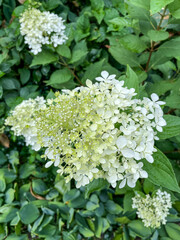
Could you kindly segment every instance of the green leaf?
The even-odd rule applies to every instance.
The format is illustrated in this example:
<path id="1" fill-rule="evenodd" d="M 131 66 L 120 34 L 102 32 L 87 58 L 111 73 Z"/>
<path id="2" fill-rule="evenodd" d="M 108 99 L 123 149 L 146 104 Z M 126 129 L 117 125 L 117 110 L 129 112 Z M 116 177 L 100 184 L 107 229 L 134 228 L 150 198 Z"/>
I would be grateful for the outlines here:
<path id="1" fill-rule="evenodd" d="M 169 236 L 172 240 L 175 240 L 179 239 L 180 233 L 180 226 L 176 224 L 172 223 L 167 223 L 165 226 L 165 228 Z"/>
<path id="2" fill-rule="evenodd" d="M 176 19 L 180 19 L 180 6 L 179 8 L 180 1 L 178 0 L 174 0 L 173 2 L 168 5 L 168 8 L 173 17 L 178 18 Z"/>
<path id="3" fill-rule="evenodd" d="M 63 195 L 68 191 L 70 190 L 70 182 L 68 183 L 66 183 L 64 177 L 59 175 L 57 175 L 55 182 L 55 186 L 54 186 L 61 195 Z"/>
<path id="4" fill-rule="evenodd" d="M 3 175 L 1 175 L 0 178 L 0 192 L 4 192 L 6 188 L 6 183 Z"/>
<path id="5" fill-rule="evenodd" d="M 94 203 L 90 201 L 88 201 L 86 205 L 86 209 L 90 211 L 93 211 L 99 207 L 99 204 Z"/>
<path id="6" fill-rule="evenodd" d="M 123 210 L 121 206 L 110 200 L 108 200 L 105 205 L 105 207 L 108 212 L 112 214 L 118 214 L 122 212 Z"/>
<path id="7" fill-rule="evenodd" d="M 134 88 L 136 93 L 139 93 L 139 82 L 138 78 L 136 74 L 128 64 L 127 66 L 126 77 L 125 82 L 125 86 L 130 89 L 130 88 Z"/>
<path id="8" fill-rule="evenodd" d="M 102 0 L 97 0 L 99 1 L 94 0 L 90 0 L 92 9 L 95 10 L 99 10 L 103 8 L 104 6 L 104 1 Z"/>
<path id="9" fill-rule="evenodd" d="M 20 17 L 20 16 L 23 12 L 25 10 L 25 6 L 23 5 L 16 7 L 13 12 L 12 15 L 16 17 Z"/>
<path id="10" fill-rule="evenodd" d="M 129 224 L 128 222 L 128 226 L 136 235 L 137 236 L 145 238 L 151 237 L 150 236 L 152 233 L 151 229 L 144 226 L 143 222 L 139 220 L 135 220 L 131 221 Z"/>
<path id="11" fill-rule="evenodd" d="M 41 195 L 46 194 L 44 193 L 47 189 L 47 187 L 45 183 L 40 179 L 36 179 L 32 181 L 32 188 L 34 192 Z"/>
<path id="12" fill-rule="evenodd" d="M 109 48 L 109 51 L 111 54 L 115 59 L 115 60 L 121 64 L 125 65 L 129 64 L 130 67 L 137 67 L 141 65 L 138 62 L 138 58 L 136 54 L 122 47 L 115 47 L 113 46 Z"/>
<path id="13" fill-rule="evenodd" d="M 57 70 L 51 74 L 53 75 L 50 76 L 50 80 L 45 82 L 48 84 L 46 85 L 62 84 L 67 82 L 71 80 L 73 76 L 72 75 L 72 74 L 69 69 L 65 68 L 63 69 Z"/>
<path id="14" fill-rule="evenodd" d="M 65 202 L 70 201 L 79 197 L 80 195 L 80 191 L 77 189 L 71 189 L 70 191 L 66 192 L 63 196 L 63 201 Z"/>
<path id="15" fill-rule="evenodd" d="M 60 0 L 50 0 L 42 3 L 44 8 L 49 11 L 54 9 L 63 4 L 62 3 Z"/>
<path id="16" fill-rule="evenodd" d="M 98 217 L 96 217 L 95 220 L 95 235 L 97 238 L 101 238 L 101 235 L 103 231 L 103 219 Z"/>
<path id="17" fill-rule="evenodd" d="M 105 14 L 103 9 L 104 7 L 104 1 L 102 0 L 97 0 L 99 1 L 95 0 L 90 0 L 91 2 L 91 6 L 93 15 L 95 16 L 99 24 L 100 24 L 103 19 L 103 18 Z"/>
<path id="18" fill-rule="evenodd" d="M 124 212 L 131 211 L 133 211 L 132 206 L 132 199 L 134 196 L 134 192 L 127 192 L 124 197 L 123 202 L 123 204 Z"/>
<path id="19" fill-rule="evenodd" d="M 54 235 L 56 231 L 56 226 L 50 224 L 46 226 L 41 230 L 42 231 L 36 230 L 35 233 L 40 237 L 47 237 L 45 238 L 50 237 L 51 237 L 52 240 L 52 236 L 54 240 L 53 234 Z"/>
<path id="20" fill-rule="evenodd" d="M 15 191 L 13 188 L 10 188 L 6 191 L 5 196 L 5 200 L 7 204 L 8 204 L 12 203 L 14 199 Z"/>
<path id="21" fill-rule="evenodd" d="M 20 209 L 19 213 L 21 221 L 25 224 L 29 224 L 35 221 L 39 216 L 39 212 L 38 208 L 34 205 L 30 203 L 29 203 L 25 205 Z"/>
<path id="22" fill-rule="evenodd" d="M 90 237 L 94 236 L 94 233 L 90 230 L 88 225 L 84 217 L 82 217 L 78 212 L 75 216 L 77 223 L 80 227 L 79 228 L 80 233 L 85 237 Z"/>
<path id="23" fill-rule="evenodd" d="M 57 58 L 56 54 L 49 50 L 42 50 L 42 52 L 41 52 L 34 56 L 34 57 L 30 66 L 31 67 L 38 65 L 43 65 L 48 64 L 54 62 L 58 60 L 58 56 Z"/>
<path id="24" fill-rule="evenodd" d="M 63 231 L 62 233 L 63 235 L 63 239 L 66 240 L 76 240 L 76 239 L 71 233 Z"/>
<path id="25" fill-rule="evenodd" d="M 140 53 L 146 49 L 147 47 L 147 46 L 143 40 L 139 37 L 135 35 L 131 34 L 128 34 L 118 39 L 116 36 L 116 42 L 119 44 L 121 44 L 126 48 L 131 51 L 136 53 Z"/>
<path id="26" fill-rule="evenodd" d="M 115 219 L 118 223 L 125 224 L 130 223 L 128 222 L 132 221 L 125 216 L 121 217 L 119 217 Z"/>
<path id="27" fill-rule="evenodd" d="M 128 3 L 127 7 L 127 11 L 132 19 L 144 20 L 148 21 L 146 20 L 149 20 L 150 16 L 150 14 L 149 10 L 148 10 L 144 8 L 135 6 L 133 3 L 135 1 L 131 0 L 131 3 Z M 147 2 L 150 0 L 146 1 Z M 144 4 L 145 6 L 145 3 Z"/>
<path id="28" fill-rule="evenodd" d="M 170 107 L 171 108 L 177 109 L 175 108 L 180 109 L 180 95 L 173 93 L 172 94 L 167 97 L 166 98 L 165 100 L 166 104 L 165 105 Z"/>
<path id="29" fill-rule="evenodd" d="M 85 83 L 87 79 L 92 80 L 90 81 L 94 81 L 97 76 L 99 76 L 102 70 L 105 59 L 104 59 L 100 61 L 95 63 L 90 64 L 86 69 L 85 74 L 84 72 L 84 76 L 83 76 L 81 81 L 84 83 Z"/>
<path id="30" fill-rule="evenodd" d="M 22 68 L 24 69 L 18 69 L 18 71 L 20 75 L 20 80 L 22 84 L 25 84 L 29 81 L 30 77 L 30 71 L 28 69 Z"/>
<path id="31" fill-rule="evenodd" d="M 3 94 L 3 88 L 4 87 L 0 86 L 0 100 L 2 98 Z"/>
<path id="32" fill-rule="evenodd" d="M 10 169 L 6 168 L 1 168 L 0 171 L 0 176 L 4 176 L 4 178 L 7 184 L 13 182 L 16 178 L 17 177 L 14 171 Z"/>
<path id="33" fill-rule="evenodd" d="M 170 3 L 174 1 L 175 0 L 150 0 L 150 10 L 151 14 L 154 14 L 158 12 L 164 7 Z"/>
<path id="34" fill-rule="evenodd" d="M 157 41 L 161 41 L 167 39 L 169 37 L 169 33 L 165 31 L 161 30 L 157 31 L 158 30 L 151 30 L 149 31 L 148 31 L 147 35 L 149 36 L 151 40 L 157 42 Z"/>
<path id="35" fill-rule="evenodd" d="M 155 189 L 155 187 L 153 183 L 148 180 L 148 179 L 149 178 L 145 179 L 143 185 L 143 189 L 146 194 L 150 194 L 149 193 L 154 191 Z"/>
<path id="36" fill-rule="evenodd" d="M 0 164 L 5 164 L 3 163 L 7 162 L 7 158 L 3 152 L 1 150 L 0 152 Z M 0 105 L 0 107 L 1 107 L 1 106 Z"/>
<path id="37" fill-rule="evenodd" d="M 150 6 L 150 2 L 149 4 L 150 0 L 145 0 L 147 1 L 141 0 L 129 0 L 129 2 L 135 6 L 145 9 L 149 11 Z"/>
<path id="38" fill-rule="evenodd" d="M 44 217 L 44 212 L 34 223 L 32 229 L 33 232 L 37 229 L 42 222 L 42 221 Z"/>
<path id="39" fill-rule="evenodd" d="M 26 163 L 22 165 L 21 166 L 19 172 L 20 175 L 18 176 L 22 179 L 27 178 L 29 176 L 33 173 L 34 173 L 35 169 L 35 165 L 33 164 Z"/>
<path id="40" fill-rule="evenodd" d="M 4 102 L 1 102 L 0 105 L 0 116 L 2 116 L 5 112 L 5 108 L 6 106 Z M 1 165 L 1 161 L 0 159 L 0 163 Z M 1 154 L 0 157 L 1 159 Z"/>
<path id="41" fill-rule="evenodd" d="M 11 207 L 13 206 L 6 205 L 2 205 L 4 206 L 0 207 L 0 223 L 5 223 L 9 222 L 15 217 L 18 210 L 18 209 Z"/>
<path id="42" fill-rule="evenodd" d="M 176 57 L 180 57 L 180 38 L 178 37 L 176 38 L 175 38 L 171 40 L 167 41 L 160 46 L 159 48 L 159 52 L 163 55 L 167 57 L 172 57 L 170 58 L 174 57 L 172 58 Z"/>
<path id="43" fill-rule="evenodd" d="M 86 11 L 83 15 L 78 18 L 76 25 L 75 40 L 77 42 L 86 37 L 90 35 L 90 27 L 89 14 L 87 14 Z"/>
<path id="44" fill-rule="evenodd" d="M 99 191 L 103 189 L 108 187 L 109 185 L 109 184 L 106 180 L 99 178 L 101 179 L 95 179 L 86 186 L 85 191 L 85 198 L 88 198 L 91 193 L 95 191 Z"/>
<path id="45" fill-rule="evenodd" d="M 61 56 L 69 59 L 70 57 L 71 59 L 71 52 L 68 46 L 64 45 L 60 45 L 56 48 L 56 52 Z"/>
<path id="46" fill-rule="evenodd" d="M 158 236 L 159 236 L 158 230 L 156 230 L 150 240 L 158 240 Z"/>
<path id="47" fill-rule="evenodd" d="M 155 185 L 164 187 L 170 190 L 180 193 L 180 189 L 177 182 L 172 166 L 167 157 L 158 149 L 156 150 L 158 151 L 153 154 L 154 162 L 152 163 L 147 162 L 147 160 L 145 160 L 143 161 L 144 165 L 144 170 L 147 171 L 148 175 L 148 180 L 155 184 Z"/>
<path id="48" fill-rule="evenodd" d="M 105 9 L 105 15 L 104 20 L 107 25 L 108 25 L 109 21 L 109 20 L 113 19 L 117 17 L 119 17 L 119 13 L 117 9 L 113 8 L 107 8 L 109 9 Z"/>
<path id="49" fill-rule="evenodd" d="M 79 64 L 83 62 L 88 52 L 87 45 L 86 46 L 86 41 L 84 40 L 76 44 L 72 51 L 72 57 L 70 61 L 69 62 L 70 64 L 74 63 L 72 64 Z"/>
<path id="50" fill-rule="evenodd" d="M 180 132 L 180 117 L 172 115 L 164 115 L 164 119 L 166 120 L 167 125 L 163 127 L 163 132 L 159 132 L 158 135 L 159 138 L 161 139 L 165 139 L 170 138 L 176 136 L 178 136 Z"/>
<path id="51" fill-rule="evenodd" d="M 16 79 L 12 78 L 3 78 L 2 83 L 2 85 L 3 89 L 7 90 L 11 90 L 16 89 L 14 90 L 20 89 L 20 85 L 18 81 Z"/>
<path id="52" fill-rule="evenodd" d="M 127 27 L 131 27 L 131 25 L 132 25 L 130 20 L 128 19 L 123 18 L 125 17 L 118 17 L 114 18 L 108 21 L 110 23 L 114 25 L 118 26 L 122 28 L 126 26 Z"/>
<path id="53" fill-rule="evenodd" d="M 10 235 L 5 239 L 8 240 L 28 240 L 28 238 L 27 234 L 21 234 L 21 236 L 17 236 L 16 234 L 12 234 Z"/>
<path id="54" fill-rule="evenodd" d="M 90 229 L 82 227 L 79 227 L 79 231 L 83 236 L 87 238 L 95 236 L 94 235 L 94 234 Z"/>

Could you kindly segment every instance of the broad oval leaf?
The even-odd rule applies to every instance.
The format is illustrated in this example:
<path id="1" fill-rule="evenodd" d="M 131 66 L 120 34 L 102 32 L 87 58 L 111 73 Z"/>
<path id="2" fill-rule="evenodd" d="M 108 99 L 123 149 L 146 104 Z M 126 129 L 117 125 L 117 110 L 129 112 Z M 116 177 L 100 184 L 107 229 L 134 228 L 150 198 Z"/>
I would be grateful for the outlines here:
<path id="1" fill-rule="evenodd" d="M 109 185 L 109 184 L 105 179 L 101 179 L 101 178 L 99 179 L 95 179 L 86 186 L 85 193 L 85 198 L 88 198 L 91 193 L 95 191 L 99 191 L 103 189 L 108 187 Z"/>
<path id="2" fill-rule="evenodd" d="M 26 205 L 25 205 L 20 209 L 19 213 L 21 221 L 25 224 L 27 224 L 31 223 L 36 220 L 39 216 L 39 212 L 38 208 L 34 205 L 30 203 Z"/>
<path id="3" fill-rule="evenodd" d="M 55 53 L 51 52 L 53 51 L 46 50 L 42 50 L 42 52 L 41 52 L 34 56 L 34 57 L 30 66 L 30 67 L 38 65 L 43 65 L 48 64 L 54 62 L 58 60 L 58 58 Z"/>
<path id="4" fill-rule="evenodd" d="M 138 58 L 136 54 L 137 53 L 134 53 L 122 47 L 117 47 L 111 46 L 113 47 L 110 47 L 109 51 L 116 61 L 120 63 L 121 64 L 125 65 L 130 64 L 128 65 L 132 67 L 136 67 L 140 66 L 139 61 L 138 63 Z"/>
<path id="5" fill-rule="evenodd" d="M 180 193 L 180 189 L 177 182 L 172 166 L 167 157 L 158 149 L 156 150 L 158 151 L 153 154 L 154 162 L 152 163 L 150 163 L 145 160 L 143 161 L 144 165 L 144 170 L 148 172 L 149 176 L 148 175 L 148 180 L 155 184 L 155 185 L 164 187 L 170 190 Z"/>
<path id="6" fill-rule="evenodd" d="M 169 37 L 169 33 L 165 31 L 150 30 L 149 32 L 148 30 L 148 35 L 152 41 L 161 41 L 167 39 Z"/>
<path id="7" fill-rule="evenodd" d="M 47 85 L 49 85 L 60 84 L 65 83 L 71 80 L 72 78 L 72 74 L 69 69 L 65 68 L 64 69 L 58 70 L 57 70 L 54 72 L 52 74 L 49 81 L 46 81 Z"/>
<path id="8" fill-rule="evenodd" d="M 166 119 L 167 125 L 163 127 L 163 132 L 159 132 L 158 135 L 159 138 L 161 139 L 165 139 L 170 138 L 176 136 L 178 136 L 180 132 L 180 117 L 172 115 L 165 115 L 164 117 L 165 121 Z"/>

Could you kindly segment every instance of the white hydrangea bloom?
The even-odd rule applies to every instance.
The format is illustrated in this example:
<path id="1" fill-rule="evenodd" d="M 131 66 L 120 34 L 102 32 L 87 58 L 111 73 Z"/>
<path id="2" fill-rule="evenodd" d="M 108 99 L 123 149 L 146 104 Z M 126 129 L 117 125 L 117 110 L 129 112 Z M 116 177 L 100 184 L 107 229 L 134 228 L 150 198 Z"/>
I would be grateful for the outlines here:
<path id="1" fill-rule="evenodd" d="M 20 31 L 23 36 L 25 36 L 25 43 L 27 43 L 32 53 L 36 55 L 37 54 L 42 51 L 42 45 L 48 44 L 52 44 L 55 47 L 59 46 L 57 45 L 62 45 L 67 39 L 67 38 L 64 33 L 65 29 L 64 20 L 62 20 L 62 18 L 55 14 L 47 11 L 42 12 L 39 10 L 35 8 L 28 8 L 22 15 L 19 20 L 20 22 Z"/>
<path id="2" fill-rule="evenodd" d="M 154 147 L 154 140 L 158 138 L 156 135 L 166 123 L 163 117 L 163 112 L 160 106 L 163 102 L 159 102 L 157 94 L 152 94 L 152 100 L 148 98 L 141 100 L 133 98 L 136 94 L 133 88 L 129 89 L 123 86 L 124 82 L 116 80 L 115 75 L 109 75 L 107 71 L 103 71 L 100 77 L 95 80 L 99 81 L 94 84 L 88 79 L 86 83 L 87 87 L 79 87 L 73 90 L 64 90 L 62 94 L 56 92 L 56 98 L 48 100 L 45 107 L 38 109 L 33 108 L 33 123 L 36 130 L 27 129 L 32 132 L 25 133 L 25 129 L 19 126 L 22 121 L 26 127 L 30 118 L 17 118 L 18 110 L 22 114 L 18 107 L 18 105 L 5 124 L 11 125 L 16 134 L 25 136 L 26 143 L 31 144 L 27 136 L 34 134 L 39 145 L 46 148 L 44 157 L 49 160 L 45 166 L 49 168 L 52 164 L 59 168 L 58 173 L 62 174 L 66 174 L 67 181 L 73 178 L 77 181 L 77 187 L 84 186 L 94 179 L 101 178 L 105 178 L 114 188 L 120 180 L 120 188 L 124 187 L 126 183 L 129 187 L 134 187 L 138 178 L 147 178 L 148 174 L 143 168 L 143 164 L 140 160 L 144 158 L 151 163 L 154 161 L 152 155 L 156 150 Z M 16 128 L 20 128 L 20 132 L 17 132 Z"/>
<path id="3" fill-rule="evenodd" d="M 12 115 L 7 118 L 5 122 L 6 125 L 11 125 L 12 127 L 11 129 L 14 131 L 15 135 L 19 136 L 21 135 L 25 137 L 25 141 L 27 145 L 31 145 L 34 150 L 38 151 L 41 147 L 42 146 L 38 143 L 37 136 L 37 130 L 35 116 L 34 118 L 35 111 L 39 111 L 46 108 L 45 101 L 43 97 L 38 97 L 35 99 L 24 100 L 21 104 L 17 105 L 13 111 L 11 113 Z"/>
<path id="4" fill-rule="evenodd" d="M 169 213 L 169 210 L 172 206 L 171 197 L 168 193 L 164 191 L 158 190 L 154 196 L 152 198 L 149 194 L 144 197 L 143 197 L 138 194 L 133 198 L 132 197 L 133 202 L 132 207 L 133 208 L 137 209 L 137 213 L 138 217 L 142 219 L 142 221 L 146 227 L 159 228 L 162 224 L 166 224 L 166 218 Z"/>

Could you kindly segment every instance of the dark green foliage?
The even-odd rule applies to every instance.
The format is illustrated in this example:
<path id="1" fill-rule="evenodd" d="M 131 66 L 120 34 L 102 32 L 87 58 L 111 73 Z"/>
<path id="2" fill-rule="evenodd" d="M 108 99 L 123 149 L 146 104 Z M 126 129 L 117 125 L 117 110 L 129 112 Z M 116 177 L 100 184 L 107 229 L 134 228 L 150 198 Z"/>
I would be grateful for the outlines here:
<path id="1" fill-rule="evenodd" d="M 180 39 L 179 35 L 180 27 L 180 0 L 89 0 L 79 0 L 75 1 L 67 0 L 42 0 L 41 10 L 54 12 L 65 19 L 67 23 L 66 33 L 68 37 L 67 43 L 56 48 L 49 46 L 43 47 L 43 51 L 35 56 L 31 54 L 20 33 L 18 18 L 27 6 L 27 2 L 22 6 L 19 1 L 11 0 L 0 0 L 0 52 L 0 130 L 9 111 L 25 99 L 34 98 L 39 95 L 53 99 L 55 91 L 65 88 L 72 89 L 77 86 L 86 84 L 86 79 L 94 80 L 103 69 L 112 74 L 116 74 L 118 78 L 125 81 L 125 85 L 129 88 L 134 87 L 140 98 L 147 97 L 156 92 L 166 104 L 164 108 L 165 118 L 168 123 L 163 132 L 158 134 L 160 140 L 156 144 L 159 149 L 154 155 L 154 164 L 144 162 L 145 168 L 148 169 L 149 177 L 147 181 L 138 181 L 134 190 L 128 187 L 112 189 L 104 179 L 95 180 L 85 187 L 76 190 L 74 182 L 66 183 L 63 176 L 57 175 L 55 167 L 45 169 L 45 160 L 41 158 L 42 152 L 37 153 L 24 145 L 23 139 L 15 137 L 8 127 L 4 131 L 10 141 L 10 148 L 5 148 L 8 144 L 7 138 L 1 134 L 0 169 L 0 239 L 13 240 L 26 240 L 30 239 L 49 240 L 79 240 L 83 239 L 126 240 L 137 239 L 166 240 L 170 239 L 178 240 L 180 235 L 180 229 L 178 224 L 180 208 L 180 195 L 179 190 L 180 176 L 180 90 Z M 144 227 L 142 221 L 136 217 L 135 210 L 131 208 L 134 191 L 140 191 L 146 194 L 151 193 L 159 187 L 171 193 L 174 204 L 166 225 L 157 230 Z"/>

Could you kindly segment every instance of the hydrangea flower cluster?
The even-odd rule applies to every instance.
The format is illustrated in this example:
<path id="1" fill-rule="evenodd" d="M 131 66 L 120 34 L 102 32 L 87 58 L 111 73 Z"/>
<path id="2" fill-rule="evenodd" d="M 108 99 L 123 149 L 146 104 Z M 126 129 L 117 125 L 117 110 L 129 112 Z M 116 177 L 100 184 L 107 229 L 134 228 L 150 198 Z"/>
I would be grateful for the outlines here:
<path id="1" fill-rule="evenodd" d="M 166 218 L 169 213 L 169 210 L 172 206 L 171 198 L 170 194 L 164 191 L 158 190 L 154 196 L 152 198 L 148 193 L 145 198 L 141 196 L 138 194 L 133 198 L 132 199 L 133 201 L 132 208 L 136 208 L 138 217 L 142 219 L 142 221 L 146 227 L 159 228 L 162 224 L 166 224 Z"/>
<path id="2" fill-rule="evenodd" d="M 53 164 L 59 168 L 57 172 L 61 174 L 65 174 L 67 181 L 73 178 L 77 181 L 77 187 L 84 186 L 94 179 L 101 178 L 105 178 L 114 188 L 120 180 L 120 188 L 124 187 L 126 183 L 131 187 L 135 187 L 136 181 L 140 178 L 148 178 L 148 173 L 142 169 L 143 164 L 140 160 L 145 158 L 148 162 L 153 163 L 152 153 L 156 151 L 154 147 L 154 139 L 158 140 L 157 131 L 162 131 L 162 126 L 166 125 L 160 105 L 165 103 L 158 100 L 158 96 L 154 94 L 151 95 L 152 100 L 148 98 L 144 98 L 143 100 L 135 99 L 135 89 L 131 88 L 123 87 L 124 82 L 116 79 L 116 75 L 109 75 L 107 71 L 103 71 L 100 77 L 96 78 L 97 81 L 94 85 L 89 79 L 86 82 L 87 87 L 79 87 L 72 90 L 63 90 L 62 94 L 56 93 L 56 99 L 49 99 L 45 102 L 44 98 L 31 99 L 23 102 L 15 108 L 10 117 L 7 118 L 6 125 L 11 125 L 16 135 L 23 135 L 27 144 L 31 144 L 36 151 L 42 147 L 46 148 L 45 152 L 43 156 L 49 160 L 45 166 L 48 167 Z"/>
<path id="3" fill-rule="evenodd" d="M 64 34 L 65 30 L 65 26 L 63 22 L 62 18 L 53 13 L 51 13 L 47 11 L 42 12 L 39 10 L 35 8 L 29 8 L 23 13 L 19 20 L 20 22 L 20 31 L 23 36 L 25 36 L 25 43 L 27 43 L 32 53 L 36 55 L 37 54 L 42 51 L 42 45 L 48 44 L 52 44 L 55 47 L 59 46 L 57 45 L 62 45 L 67 39 L 66 35 Z"/>
<path id="4" fill-rule="evenodd" d="M 46 102 L 43 97 L 37 97 L 37 98 L 33 100 L 34 99 L 25 100 L 20 104 L 16 106 L 16 108 L 10 113 L 13 114 L 7 118 L 9 119 L 6 119 L 6 124 L 12 126 L 12 128 L 11 128 L 14 132 L 16 136 L 24 136 L 26 144 L 31 145 L 33 150 L 37 151 L 42 147 L 38 144 L 37 137 L 37 130 L 35 118 L 35 112 L 46 108 L 46 106 L 45 102 Z"/>

